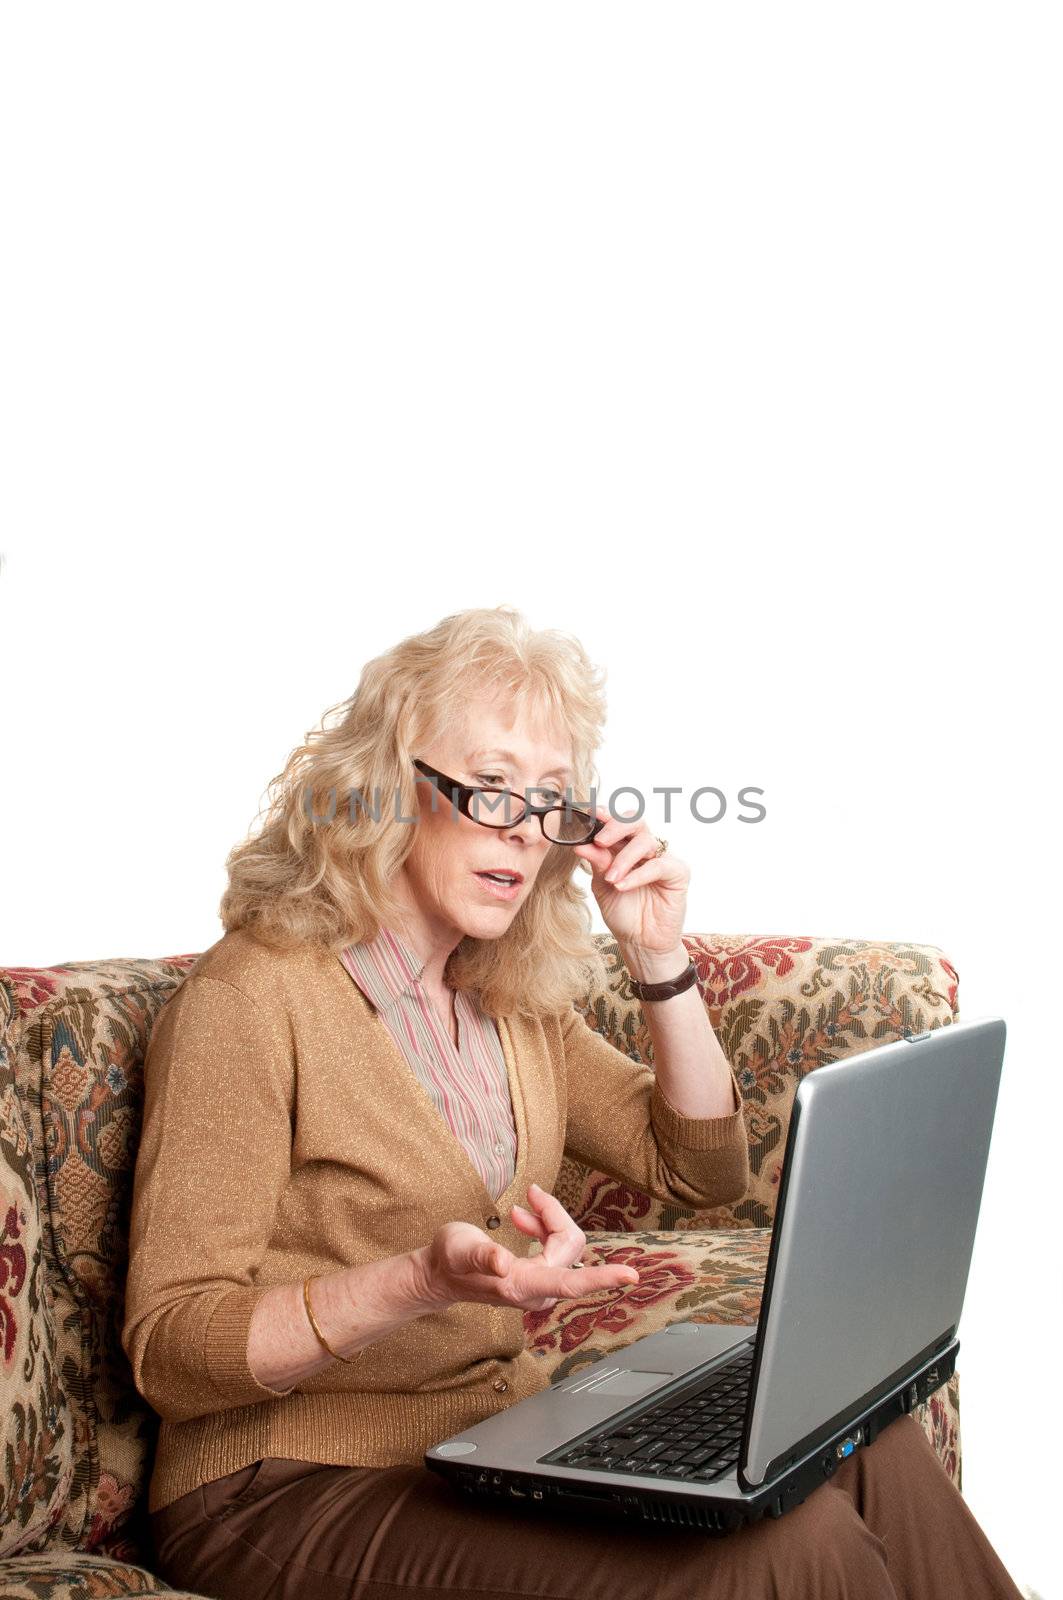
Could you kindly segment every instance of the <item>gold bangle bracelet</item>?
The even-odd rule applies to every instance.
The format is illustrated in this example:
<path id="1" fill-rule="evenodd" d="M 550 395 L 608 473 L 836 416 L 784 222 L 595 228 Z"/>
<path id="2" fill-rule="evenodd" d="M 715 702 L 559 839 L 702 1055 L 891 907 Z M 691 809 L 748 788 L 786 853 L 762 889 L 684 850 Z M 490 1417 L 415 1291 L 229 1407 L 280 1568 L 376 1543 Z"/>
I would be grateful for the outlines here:
<path id="1" fill-rule="evenodd" d="M 324 1336 L 318 1324 L 311 1305 L 309 1295 L 309 1287 L 312 1281 L 316 1281 L 315 1276 L 311 1275 L 304 1280 L 303 1289 L 303 1297 L 305 1306 L 310 1323 L 317 1337 L 328 1353 L 336 1359 L 352 1364 L 356 1358 L 342 1356 L 331 1348 Z"/>

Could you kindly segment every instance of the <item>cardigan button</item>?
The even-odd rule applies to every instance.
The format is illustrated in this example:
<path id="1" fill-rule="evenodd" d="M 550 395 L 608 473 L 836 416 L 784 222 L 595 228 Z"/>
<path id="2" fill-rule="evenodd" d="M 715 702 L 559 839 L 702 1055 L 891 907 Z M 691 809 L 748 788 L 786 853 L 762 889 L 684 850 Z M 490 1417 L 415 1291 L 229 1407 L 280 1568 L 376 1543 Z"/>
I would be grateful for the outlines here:
<path id="1" fill-rule="evenodd" d="M 508 1381 L 502 1378 L 498 1378 L 493 1383 L 493 1387 L 496 1391 L 501 1392 L 508 1390 Z"/>
<path id="2" fill-rule="evenodd" d="M 501 1220 L 499 1216 L 495 1215 L 487 1218 L 487 1227 L 493 1229 L 499 1227 L 501 1224 Z"/>

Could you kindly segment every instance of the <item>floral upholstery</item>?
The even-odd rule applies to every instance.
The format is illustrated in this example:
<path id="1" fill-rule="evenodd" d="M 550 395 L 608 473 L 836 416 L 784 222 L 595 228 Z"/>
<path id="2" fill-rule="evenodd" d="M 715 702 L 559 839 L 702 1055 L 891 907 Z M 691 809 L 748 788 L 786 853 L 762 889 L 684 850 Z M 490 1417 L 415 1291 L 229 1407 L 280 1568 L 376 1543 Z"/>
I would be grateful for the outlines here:
<path id="1" fill-rule="evenodd" d="M 59 1375 L 54 1310 L 44 1263 L 41 1216 L 37 1201 L 33 1167 L 34 1151 L 17 1091 L 9 1050 L 0 1039 L 0 1359 L 0 1441 L 4 1457 L 3 1499 L 0 1511 L 0 1557 L 42 1548 L 50 1542 L 53 1528 L 63 1518 L 71 1486 L 74 1436 L 70 1403 Z"/>
<path id="2" fill-rule="evenodd" d="M 6 1494 L 0 1515 L 0 1600 L 174 1593 L 152 1573 L 145 1498 L 158 1419 L 135 1389 L 121 1343 L 132 1180 L 142 1103 L 144 1054 L 156 1013 L 198 958 L 187 956 L 78 962 L 42 969 L 0 968 L 0 1306 Z M 702 1212 L 659 1202 L 565 1158 L 554 1191 L 590 1236 L 585 1258 L 636 1264 L 641 1281 L 619 1294 L 591 1295 L 524 1316 L 528 1343 L 555 1381 L 677 1319 L 748 1323 L 757 1317 L 790 1107 L 801 1076 L 821 1063 L 957 1018 L 957 973 L 934 947 L 834 939 L 691 935 L 686 941 L 702 975 L 709 1015 L 742 1087 L 750 1144 L 751 1186 L 739 1203 Z M 614 940 L 599 935 L 608 978 L 581 1001 L 586 1020 L 632 1058 L 652 1064 L 652 1044 Z M 958 1374 L 916 1413 L 950 1477 L 961 1485 Z"/>
<path id="3" fill-rule="evenodd" d="M 802 937 L 693 936 L 683 939 L 697 967 L 713 1028 L 736 1072 L 743 1097 L 749 1140 L 751 1184 L 739 1203 L 700 1212 L 654 1201 L 565 1158 L 556 1192 L 584 1229 L 625 1230 L 664 1227 L 771 1228 L 791 1108 L 799 1081 L 813 1067 L 958 1018 L 958 974 L 935 947 Z M 597 938 L 607 969 L 607 983 L 585 995 L 581 1004 L 588 1023 L 634 1060 L 653 1064 L 652 1041 L 615 941 L 603 935 Z"/>

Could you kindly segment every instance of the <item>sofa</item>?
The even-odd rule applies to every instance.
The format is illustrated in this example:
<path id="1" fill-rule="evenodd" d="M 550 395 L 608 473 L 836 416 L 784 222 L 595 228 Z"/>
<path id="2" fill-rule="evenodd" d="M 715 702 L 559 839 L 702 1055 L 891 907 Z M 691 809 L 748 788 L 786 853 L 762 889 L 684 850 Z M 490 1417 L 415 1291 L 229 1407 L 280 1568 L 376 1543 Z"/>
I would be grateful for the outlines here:
<path id="1" fill-rule="evenodd" d="M 142 1105 L 144 1055 L 155 1017 L 198 959 L 191 955 L 72 962 L 46 968 L 0 967 L 0 1320 L 4 1493 L 0 1517 L 0 1600 L 49 1600 L 177 1592 L 154 1575 L 145 1497 L 159 1419 L 136 1390 L 121 1344 L 132 1182 Z M 958 1019 L 958 973 L 937 947 L 849 938 L 692 934 L 684 939 L 702 978 L 708 1014 L 742 1088 L 751 1162 L 750 1189 L 736 1204 L 700 1211 L 656 1201 L 616 1178 L 564 1159 L 554 1192 L 589 1236 L 584 1260 L 635 1264 L 639 1283 L 525 1313 L 526 1342 L 557 1382 L 650 1332 L 684 1319 L 744 1324 L 757 1318 L 790 1109 L 799 1080 L 824 1062 Z M 652 1042 L 614 940 L 596 935 L 606 971 L 579 1004 L 586 1021 L 635 1061 L 653 1064 Z M 914 1412 L 956 1487 L 961 1487 L 958 1372 Z"/>

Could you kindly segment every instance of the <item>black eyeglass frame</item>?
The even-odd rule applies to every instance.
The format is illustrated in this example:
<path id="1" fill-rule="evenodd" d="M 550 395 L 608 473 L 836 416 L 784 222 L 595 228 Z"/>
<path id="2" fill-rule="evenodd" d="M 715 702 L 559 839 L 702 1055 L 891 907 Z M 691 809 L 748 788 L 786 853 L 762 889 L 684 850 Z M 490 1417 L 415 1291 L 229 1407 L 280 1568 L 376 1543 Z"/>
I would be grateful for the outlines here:
<path id="1" fill-rule="evenodd" d="M 538 818 L 543 836 L 549 843 L 569 847 L 591 842 L 606 825 L 606 819 L 596 818 L 590 813 L 570 804 L 534 806 L 514 790 L 467 785 L 446 775 L 415 757 L 412 764 L 425 776 L 433 780 L 435 788 L 442 790 L 463 815 L 482 826 L 498 829 L 517 826 L 528 814 Z M 523 808 L 518 819 L 506 822 L 492 822 L 473 816 L 471 811 L 472 797 L 477 794 L 508 795 L 516 799 Z M 545 830 L 545 816 L 554 811 L 565 811 L 574 816 L 585 817 L 592 826 L 586 838 L 571 841 L 551 839 Z"/>

